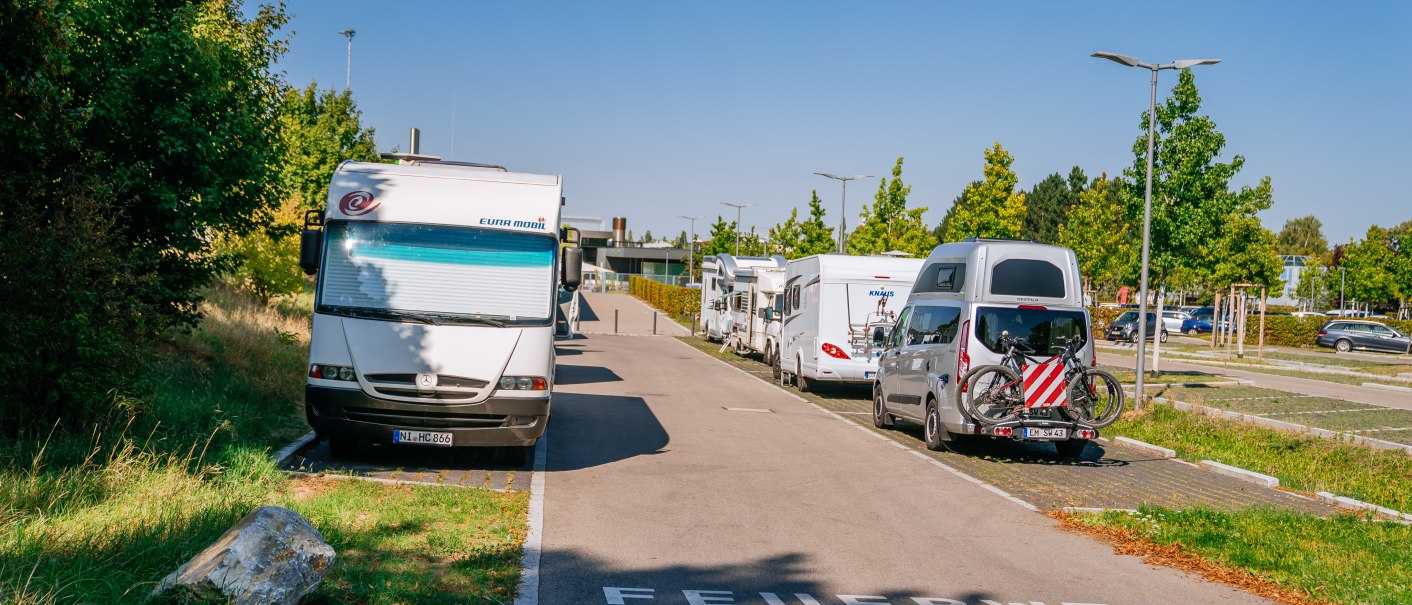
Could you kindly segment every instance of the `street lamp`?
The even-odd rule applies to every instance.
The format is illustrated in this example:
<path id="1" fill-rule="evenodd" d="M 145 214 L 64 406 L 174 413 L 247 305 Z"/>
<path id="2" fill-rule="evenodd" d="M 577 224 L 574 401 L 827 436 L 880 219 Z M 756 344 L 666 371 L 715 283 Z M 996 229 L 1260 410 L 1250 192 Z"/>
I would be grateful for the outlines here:
<path id="1" fill-rule="evenodd" d="M 739 239 L 741 224 L 741 209 L 745 207 L 750 207 L 754 204 L 739 204 L 727 202 L 720 202 L 724 205 L 736 208 L 737 210 L 737 220 L 735 223 L 735 255 L 739 257 L 740 253 Z"/>
<path id="2" fill-rule="evenodd" d="M 353 29 L 347 29 L 340 32 L 338 34 L 345 36 L 348 42 L 347 51 L 347 65 L 345 89 L 347 90 L 351 89 L 351 48 L 353 39 L 357 31 Z"/>
<path id="3" fill-rule="evenodd" d="M 695 239 L 694 222 L 702 217 L 679 215 L 679 217 L 690 221 L 690 237 L 688 238 L 687 245 L 689 254 L 688 267 L 688 283 L 692 283 L 694 268 L 694 243 Z"/>
<path id="4" fill-rule="evenodd" d="M 872 178 L 872 175 L 857 175 L 845 177 L 835 175 L 828 173 L 817 172 L 813 174 L 840 181 L 842 185 L 841 208 L 838 247 L 838 252 L 843 254 L 845 246 L 846 191 L 846 185 L 848 181 L 866 178 Z"/>
<path id="5" fill-rule="evenodd" d="M 1149 111 L 1149 133 L 1144 206 L 1139 309 L 1135 390 L 1136 398 L 1134 409 L 1140 408 L 1144 394 L 1146 329 L 1150 235 L 1150 224 L 1155 136 L 1155 107 L 1158 71 L 1169 69 L 1180 70 L 1199 65 L 1220 63 L 1219 59 L 1178 60 L 1168 64 L 1146 64 L 1135 58 L 1108 52 L 1095 52 L 1091 57 L 1107 59 L 1126 66 L 1147 69 L 1151 71 L 1151 91 Z"/>

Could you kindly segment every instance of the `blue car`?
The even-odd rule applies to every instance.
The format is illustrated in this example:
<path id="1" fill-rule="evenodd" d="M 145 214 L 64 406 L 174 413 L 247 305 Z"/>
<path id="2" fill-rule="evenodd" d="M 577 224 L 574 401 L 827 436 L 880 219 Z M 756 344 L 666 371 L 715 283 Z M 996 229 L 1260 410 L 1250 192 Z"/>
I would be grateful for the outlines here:
<path id="1" fill-rule="evenodd" d="M 1181 327 L 1181 332 L 1189 335 L 1208 334 L 1213 331 L 1213 315 L 1209 314 L 1200 314 L 1183 321 Z"/>

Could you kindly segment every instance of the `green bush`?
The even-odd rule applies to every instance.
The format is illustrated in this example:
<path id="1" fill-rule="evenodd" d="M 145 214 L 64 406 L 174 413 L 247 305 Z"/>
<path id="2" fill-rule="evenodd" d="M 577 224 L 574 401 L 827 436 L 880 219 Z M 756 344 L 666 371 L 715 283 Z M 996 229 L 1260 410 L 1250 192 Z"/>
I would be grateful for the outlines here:
<path id="1" fill-rule="evenodd" d="M 643 277 L 635 276 L 630 277 L 629 292 L 652 306 L 661 310 L 674 317 L 686 317 L 700 309 L 700 290 L 666 284 Z"/>

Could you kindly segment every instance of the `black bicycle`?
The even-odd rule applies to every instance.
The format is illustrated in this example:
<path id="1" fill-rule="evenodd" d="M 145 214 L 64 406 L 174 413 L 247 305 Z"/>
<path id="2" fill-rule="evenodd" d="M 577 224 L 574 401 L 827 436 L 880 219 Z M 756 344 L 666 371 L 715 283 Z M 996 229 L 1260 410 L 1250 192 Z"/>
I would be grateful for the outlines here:
<path id="1" fill-rule="evenodd" d="M 999 343 L 1007 350 L 1000 364 L 980 366 L 969 371 L 960 381 L 964 394 L 961 399 L 965 412 L 983 426 L 992 426 L 1009 421 L 1030 413 L 1026 405 L 1022 367 L 1026 362 L 1041 363 L 1030 354 L 1035 353 L 1020 339 L 1003 332 Z M 1109 426 L 1118 419 L 1123 409 L 1124 393 L 1120 382 L 1109 373 L 1083 364 L 1077 354 L 1086 341 L 1081 334 L 1062 340 L 1063 345 L 1053 347 L 1065 368 L 1064 379 L 1068 402 L 1058 408 L 1071 420 L 1097 428 Z"/>

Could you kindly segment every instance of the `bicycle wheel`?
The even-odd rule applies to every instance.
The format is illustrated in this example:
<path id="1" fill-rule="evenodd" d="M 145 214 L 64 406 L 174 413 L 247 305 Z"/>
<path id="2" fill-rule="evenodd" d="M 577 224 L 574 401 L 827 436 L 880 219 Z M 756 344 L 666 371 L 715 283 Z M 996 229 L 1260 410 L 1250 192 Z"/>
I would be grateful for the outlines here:
<path id="1" fill-rule="evenodd" d="M 1014 419 L 1024 408 L 1024 396 L 1020 376 L 1010 369 L 999 365 L 987 365 L 973 369 L 961 380 L 966 392 L 961 399 L 965 412 L 978 423 L 985 426 L 991 426 Z"/>
<path id="2" fill-rule="evenodd" d="M 1109 373 L 1096 369 L 1090 368 L 1072 376 L 1067 386 L 1068 399 L 1067 406 L 1068 413 L 1077 420 L 1098 428 L 1109 426 L 1118 419 L 1123 409 L 1124 401 L 1124 394 L 1121 383 Z"/>

